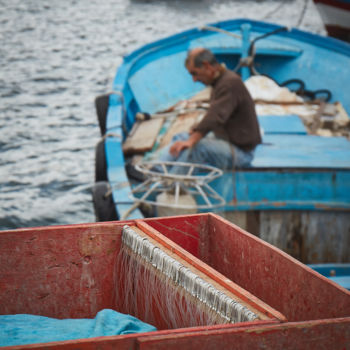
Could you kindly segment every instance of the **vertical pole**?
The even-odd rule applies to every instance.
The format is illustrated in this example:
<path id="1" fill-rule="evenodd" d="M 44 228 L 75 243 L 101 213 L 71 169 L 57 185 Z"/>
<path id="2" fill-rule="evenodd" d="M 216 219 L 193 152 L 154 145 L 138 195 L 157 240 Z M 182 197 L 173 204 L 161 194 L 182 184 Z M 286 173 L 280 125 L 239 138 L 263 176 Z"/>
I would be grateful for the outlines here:
<path id="1" fill-rule="evenodd" d="M 241 58 L 245 58 L 249 56 L 250 37 L 251 25 L 249 24 L 244 24 L 241 26 L 242 38 L 242 49 Z M 245 66 L 241 68 L 241 75 L 243 82 L 251 76 L 249 67 Z"/>

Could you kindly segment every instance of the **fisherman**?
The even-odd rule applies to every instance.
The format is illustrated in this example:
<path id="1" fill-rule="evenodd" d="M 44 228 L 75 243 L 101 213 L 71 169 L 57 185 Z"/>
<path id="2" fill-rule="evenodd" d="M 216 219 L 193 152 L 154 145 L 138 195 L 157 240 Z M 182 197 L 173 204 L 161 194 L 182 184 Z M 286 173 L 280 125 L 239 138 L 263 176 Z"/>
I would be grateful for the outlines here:
<path id="1" fill-rule="evenodd" d="M 185 66 L 195 82 L 199 81 L 205 85 L 212 86 L 210 105 L 203 119 L 188 132 L 175 135 L 170 145 L 161 154 L 159 160 L 164 161 L 176 161 L 211 165 L 226 170 L 249 166 L 254 156 L 254 149 L 261 141 L 260 130 L 253 100 L 240 77 L 235 73 L 227 69 L 217 61 L 214 55 L 210 50 L 203 48 L 196 48 L 189 51 L 185 62 Z M 175 173 L 180 173 L 184 171 L 184 167 L 174 166 L 170 172 Z"/>

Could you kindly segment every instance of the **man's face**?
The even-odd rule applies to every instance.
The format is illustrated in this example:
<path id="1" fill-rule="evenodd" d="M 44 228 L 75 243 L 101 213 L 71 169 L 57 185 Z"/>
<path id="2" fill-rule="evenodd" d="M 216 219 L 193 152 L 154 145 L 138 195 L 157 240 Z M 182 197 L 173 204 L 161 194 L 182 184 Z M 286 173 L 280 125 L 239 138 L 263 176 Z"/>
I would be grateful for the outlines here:
<path id="1" fill-rule="evenodd" d="M 190 60 L 186 67 L 190 74 L 191 74 L 193 81 L 197 82 L 198 81 L 206 85 L 210 85 L 212 82 L 214 77 L 215 71 L 211 65 L 205 61 L 201 67 L 195 67 L 192 60 Z"/>

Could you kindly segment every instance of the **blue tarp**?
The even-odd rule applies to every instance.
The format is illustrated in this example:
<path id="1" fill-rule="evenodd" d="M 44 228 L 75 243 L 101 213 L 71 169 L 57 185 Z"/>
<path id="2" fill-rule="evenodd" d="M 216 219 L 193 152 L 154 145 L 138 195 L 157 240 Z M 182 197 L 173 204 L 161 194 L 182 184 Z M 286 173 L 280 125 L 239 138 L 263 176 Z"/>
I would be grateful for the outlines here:
<path id="1" fill-rule="evenodd" d="M 113 310 L 105 309 L 97 313 L 95 319 L 57 319 L 40 316 L 24 314 L 10 315 L 0 315 L 0 346 L 7 346 L 49 342 L 88 338 L 104 336 L 121 335 L 155 331 L 156 328 L 143 322 L 132 316 L 119 313 Z"/>

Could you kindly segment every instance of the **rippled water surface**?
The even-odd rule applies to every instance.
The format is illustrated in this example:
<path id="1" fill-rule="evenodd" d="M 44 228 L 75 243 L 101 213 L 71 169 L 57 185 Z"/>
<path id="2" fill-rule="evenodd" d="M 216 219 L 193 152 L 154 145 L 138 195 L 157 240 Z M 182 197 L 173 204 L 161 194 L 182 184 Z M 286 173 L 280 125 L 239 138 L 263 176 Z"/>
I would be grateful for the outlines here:
<path id="1" fill-rule="evenodd" d="M 321 34 L 325 33 L 319 16 L 312 2 L 308 0 L 275 1 L 193 0 L 94 0 L 62 0 L 58 1 L 44 0 L 0 0 L 0 122 L 0 230 L 34 226 L 91 222 L 95 220 L 91 197 L 91 187 L 94 181 L 94 148 L 99 138 L 99 130 L 96 120 L 94 106 L 94 96 L 110 91 L 116 68 L 122 61 L 123 55 L 146 43 L 187 29 L 221 20 L 246 17 L 297 27 Z"/>

